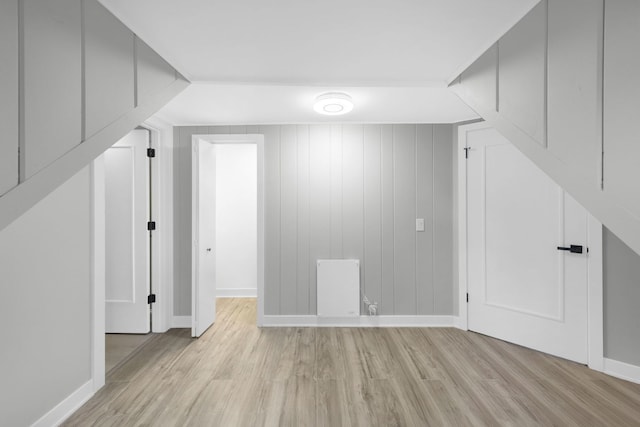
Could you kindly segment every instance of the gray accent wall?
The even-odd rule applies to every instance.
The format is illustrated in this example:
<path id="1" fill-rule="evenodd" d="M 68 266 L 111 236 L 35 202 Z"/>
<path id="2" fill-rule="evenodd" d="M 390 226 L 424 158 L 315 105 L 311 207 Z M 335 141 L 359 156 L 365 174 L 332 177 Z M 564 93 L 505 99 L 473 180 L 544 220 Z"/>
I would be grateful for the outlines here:
<path id="1" fill-rule="evenodd" d="M 453 156 L 454 138 L 452 125 L 408 124 L 404 125 L 292 125 L 174 127 L 174 316 L 191 315 L 191 135 L 196 134 L 263 134 L 265 138 L 265 315 L 307 315 L 316 313 L 316 260 L 326 258 L 355 258 L 361 260 L 361 290 L 370 300 L 379 302 L 379 313 L 385 315 L 453 315 Z M 425 232 L 415 232 L 415 218 L 425 218 Z"/>
<path id="2" fill-rule="evenodd" d="M 0 232 L 0 320 L 4 326 L 0 330 L 0 379 L 0 426 L 29 426 L 91 379 L 91 338 L 90 215 L 90 185 L 89 168 L 85 168 L 18 219 Z"/>
<path id="3" fill-rule="evenodd" d="M 623 243 L 619 238 L 605 228 L 603 234 L 603 243 L 604 263 L 603 267 L 604 281 L 604 337 L 605 357 L 634 365 L 640 366 L 640 256 Z"/>

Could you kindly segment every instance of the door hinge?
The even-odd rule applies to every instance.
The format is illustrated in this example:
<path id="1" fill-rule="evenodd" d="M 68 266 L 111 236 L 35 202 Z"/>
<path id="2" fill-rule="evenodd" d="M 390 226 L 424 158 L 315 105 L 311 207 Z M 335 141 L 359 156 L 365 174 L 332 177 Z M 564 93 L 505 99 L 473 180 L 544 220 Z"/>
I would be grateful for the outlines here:
<path id="1" fill-rule="evenodd" d="M 468 304 L 469 300 L 469 295 L 467 292 L 466 297 L 466 301 Z"/>
<path id="2" fill-rule="evenodd" d="M 156 222 L 154 221 L 150 221 L 147 223 L 147 227 L 148 231 L 151 231 L 156 229 Z"/>
<path id="3" fill-rule="evenodd" d="M 465 152 L 465 159 L 468 159 L 470 148 L 471 147 L 464 147 L 463 149 Z"/>
<path id="4" fill-rule="evenodd" d="M 147 157 L 152 158 L 154 158 L 156 156 L 156 152 L 154 148 L 148 148 L 147 151 Z"/>
<path id="5" fill-rule="evenodd" d="M 148 304 L 151 304 L 156 302 L 156 295 L 154 294 L 149 294 L 147 300 Z"/>

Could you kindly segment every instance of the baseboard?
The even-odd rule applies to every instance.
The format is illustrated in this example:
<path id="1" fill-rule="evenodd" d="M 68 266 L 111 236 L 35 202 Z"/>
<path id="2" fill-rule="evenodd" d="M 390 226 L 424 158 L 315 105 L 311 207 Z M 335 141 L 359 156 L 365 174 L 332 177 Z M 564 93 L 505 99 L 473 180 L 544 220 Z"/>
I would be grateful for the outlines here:
<path id="1" fill-rule="evenodd" d="M 346 317 L 321 317 L 313 315 L 292 316 L 264 315 L 263 327 L 454 327 L 454 316 L 368 316 Z"/>
<path id="2" fill-rule="evenodd" d="M 240 288 L 236 289 L 232 288 L 224 288 L 222 289 L 216 289 L 216 296 L 219 298 L 257 298 L 257 288 Z"/>
<path id="3" fill-rule="evenodd" d="M 175 316 L 175 315 L 172 317 L 171 328 L 191 328 L 192 326 L 192 317 L 190 316 Z"/>
<path id="4" fill-rule="evenodd" d="M 632 382 L 640 384 L 640 366 L 633 365 L 626 363 L 618 361 L 612 359 L 604 358 L 604 373 L 622 379 Z"/>
<path id="5" fill-rule="evenodd" d="M 91 380 L 84 384 L 34 423 L 33 422 L 32 427 L 45 427 L 58 426 L 68 418 L 89 399 L 94 395 L 93 385 L 93 381 Z"/>

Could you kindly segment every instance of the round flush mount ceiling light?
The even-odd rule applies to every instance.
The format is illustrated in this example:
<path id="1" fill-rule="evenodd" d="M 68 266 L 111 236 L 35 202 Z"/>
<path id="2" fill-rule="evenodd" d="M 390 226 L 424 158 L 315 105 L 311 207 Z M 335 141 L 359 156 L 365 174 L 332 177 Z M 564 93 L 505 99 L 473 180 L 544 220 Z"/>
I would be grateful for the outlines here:
<path id="1" fill-rule="evenodd" d="M 329 93 L 324 93 L 318 96 L 314 105 L 314 109 L 317 113 L 327 115 L 343 115 L 353 110 L 354 105 L 352 99 L 348 94 L 340 92 L 331 92 Z"/>

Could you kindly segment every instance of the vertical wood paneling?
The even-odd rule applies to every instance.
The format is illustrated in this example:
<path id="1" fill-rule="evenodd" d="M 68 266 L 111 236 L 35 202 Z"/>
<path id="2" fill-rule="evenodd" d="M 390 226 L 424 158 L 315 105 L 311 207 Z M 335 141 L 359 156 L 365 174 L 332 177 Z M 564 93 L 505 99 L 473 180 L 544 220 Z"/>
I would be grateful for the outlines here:
<path id="1" fill-rule="evenodd" d="M 363 169 L 364 189 L 364 264 L 361 268 L 363 283 L 363 292 L 371 302 L 381 302 L 382 298 L 382 186 L 381 139 L 382 126 L 378 125 L 365 125 L 364 130 L 363 155 L 364 161 Z M 365 311 L 365 306 L 360 308 Z"/>
<path id="2" fill-rule="evenodd" d="M 528 13 L 522 20 L 500 39 L 499 46 L 499 110 L 502 114 L 535 140 L 542 145 L 546 145 L 546 45 L 547 0 L 543 0 Z"/>
<path id="3" fill-rule="evenodd" d="M 84 0 L 84 26 L 85 42 L 84 46 L 85 76 L 85 138 L 91 136 L 118 118 L 124 112 L 134 108 L 134 36 L 125 26 L 99 3 L 95 0 Z"/>
<path id="4" fill-rule="evenodd" d="M 298 160 L 297 143 L 297 130 L 295 125 L 281 126 L 280 143 L 280 265 L 280 312 L 297 314 L 297 268 L 298 258 L 297 237 L 298 223 L 297 225 L 298 211 L 297 164 Z"/>
<path id="5" fill-rule="evenodd" d="M 176 266 L 181 265 L 184 272 L 181 285 L 185 291 L 174 299 L 176 314 L 183 315 L 190 313 L 190 249 L 191 163 L 190 140 L 193 133 L 256 133 L 265 135 L 265 245 L 265 313 L 283 315 L 316 314 L 316 259 L 347 257 L 361 260 L 362 291 L 370 300 L 379 302 L 379 315 L 451 314 L 452 306 L 452 127 L 448 125 L 292 125 L 288 126 L 220 126 L 180 128 L 178 145 L 182 158 L 176 164 L 175 213 L 176 221 L 184 223 L 176 228 Z M 425 218 L 425 232 L 415 232 L 416 217 Z"/>
<path id="6" fill-rule="evenodd" d="M 136 66 L 137 72 L 137 100 L 138 105 L 145 103 L 152 96 L 175 81 L 176 75 L 175 71 L 169 64 L 144 42 L 136 37 L 135 41 L 136 45 L 136 56 L 137 62 Z"/>
<path id="7" fill-rule="evenodd" d="M 297 314 L 310 314 L 310 212 L 310 201 L 311 197 L 310 188 L 310 133 L 308 125 L 297 126 L 297 200 Z"/>
<path id="8" fill-rule="evenodd" d="M 434 125 L 434 191 L 433 197 L 434 209 L 434 226 L 433 239 L 434 243 L 433 262 L 434 314 L 452 314 L 453 301 L 453 267 L 452 262 L 453 240 L 453 194 L 451 168 L 453 152 L 453 142 L 452 127 L 448 125 Z"/>
<path id="9" fill-rule="evenodd" d="M 396 313 L 394 310 L 395 263 L 394 224 L 394 165 L 393 142 L 393 126 L 383 126 L 381 136 L 381 158 L 382 168 L 381 172 L 382 180 L 382 207 L 381 211 L 382 215 L 382 295 L 380 303 L 380 314 L 389 315 Z"/>
<path id="10" fill-rule="evenodd" d="M 18 0 L 8 0 L 0 3 L 0 77 L 0 125 L 0 135 L 2 135 L 2 143 L 0 143 L 0 195 L 17 185 L 19 177 L 18 167 L 19 163 L 18 153 L 19 147 L 19 88 L 18 41 Z"/>
<path id="11" fill-rule="evenodd" d="M 246 134 L 247 132 L 246 130 L 247 126 L 241 125 L 238 125 L 234 126 L 229 126 L 229 134 Z"/>
<path id="12" fill-rule="evenodd" d="M 81 0 L 62 0 L 53 2 L 46 0 L 24 0 L 23 5 L 24 10 L 23 99 L 24 128 L 22 134 L 21 159 L 21 179 L 27 179 L 81 142 L 82 114 L 81 18 Z"/>
<path id="13" fill-rule="evenodd" d="M 434 247 L 433 243 L 434 231 L 434 205 L 433 201 L 434 191 L 434 158 L 433 143 L 434 125 L 417 125 L 416 140 L 416 218 L 423 218 L 425 222 L 425 231 L 416 233 L 416 289 L 417 315 L 428 315 L 433 314 L 434 308 L 433 281 Z"/>
<path id="14" fill-rule="evenodd" d="M 330 176 L 331 182 L 331 203 L 330 207 L 331 223 L 331 258 L 343 258 L 343 232 L 342 227 L 343 217 L 342 194 L 343 188 L 342 165 L 343 148 L 342 145 L 342 127 L 334 124 L 331 128 L 331 172 Z"/>
<path id="15" fill-rule="evenodd" d="M 331 171 L 331 128 L 326 125 L 311 125 L 309 131 L 309 152 L 310 156 L 309 173 L 309 189 L 310 197 L 309 229 L 310 247 L 309 251 L 310 273 L 310 306 L 311 314 L 315 314 L 317 309 L 316 302 L 316 260 L 321 259 L 331 258 L 331 181 L 330 177 Z"/>
<path id="16" fill-rule="evenodd" d="M 364 129 L 362 125 L 344 125 L 343 130 L 343 157 L 342 165 L 343 189 L 342 193 L 343 199 L 342 203 L 343 209 L 343 258 L 348 259 L 360 259 L 360 288 L 362 293 L 363 274 L 365 262 L 364 255 L 364 184 L 363 180 L 364 174 L 364 158 L 363 145 Z"/>
<path id="17" fill-rule="evenodd" d="M 602 35 L 601 24 L 603 17 L 603 0 L 567 0 L 549 2 L 548 26 L 549 34 L 548 61 L 548 148 L 555 157 L 570 165 L 583 176 L 590 178 L 589 186 L 600 186 L 596 172 L 597 162 L 601 148 L 601 84 L 599 80 L 602 73 L 602 60 L 600 49 Z"/>
<path id="18" fill-rule="evenodd" d="M 416 314 L 415 245 L 415 209 L 416 203 L 415 166 L 415 145 L 416 125 L 394 125 L 393 147 L 394 165 L 394 242 L 395 253 L 394 266 L 395 271 L 394 290 L 394 313 L 401 312 L 405 314 Z"/>
<path id="19" fill-rule="evenodd" d="M 606 194 L 640 218 L 640 170 L 638 163 L 640 152 L 637 123 L 640 112 L 640 84 L 638 84 L 638 71 L 640 67 L 640 52 L 638 48 L 640 41 L 640 1 L 607 0 L 605 4 L 604 43 L 604 143 L 604 163 L 603 167 L 604 189 Z"/>
<path id="20" fill-rule="evenodd" d="M 265 126 L 261 128 L 265 138 L 265 148 L 264 152 L 265 158 L 265 244 L 266 248 L 265 261 L 265 295 L 264 307 L 266 315 L 273 314 L 280 314 L 280 286 L 281 280 L 280 271 L 281 219 L 280 166 L 280 126 Z"/>

